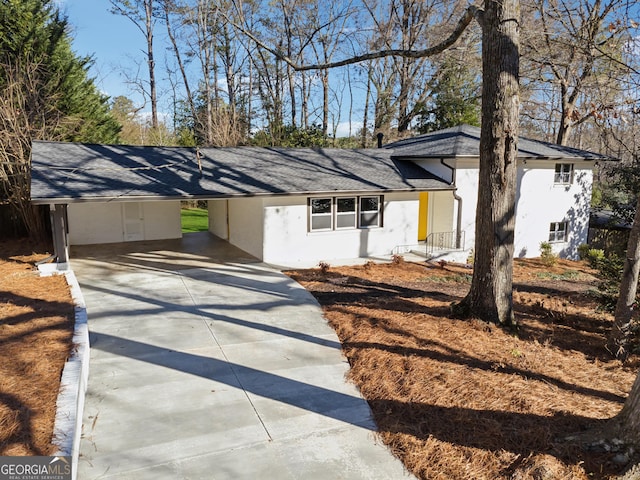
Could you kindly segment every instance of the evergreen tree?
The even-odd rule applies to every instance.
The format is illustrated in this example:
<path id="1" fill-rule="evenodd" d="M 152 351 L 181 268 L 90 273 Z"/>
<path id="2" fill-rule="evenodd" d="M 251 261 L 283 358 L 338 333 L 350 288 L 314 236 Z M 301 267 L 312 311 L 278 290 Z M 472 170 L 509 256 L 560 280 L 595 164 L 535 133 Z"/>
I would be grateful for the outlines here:
<path id="1" fill-rule="evenodd" d="M 91 57 L 77 57 L 73 52 L 67 22 L 50 0 L 3 0 L 0 4 L 0 140 L 0 199 L 9 205 L 12 225 L 4 225 L 2 230 L 42 236 L 44 229 L 42 218 L 30 204 L 29 192 L 30 180 L 30 147 L 32 139 L 68 141 L 116 142 L 120 127 L 109 111 L 108 98 L 100 93 L 88 73 Z"/>
<path id="2" fill-rule="evenodd" d="M 449 56 L 447 56 L 439 67 L 432 91 L 432 103 L 431 108 L 423 108 L 418 125 L 418 132 L 426 133 L 464 124 L 480 126 L 480 92 L 481 88 L 479 76 L 471 70 L 469 66 Z"/>

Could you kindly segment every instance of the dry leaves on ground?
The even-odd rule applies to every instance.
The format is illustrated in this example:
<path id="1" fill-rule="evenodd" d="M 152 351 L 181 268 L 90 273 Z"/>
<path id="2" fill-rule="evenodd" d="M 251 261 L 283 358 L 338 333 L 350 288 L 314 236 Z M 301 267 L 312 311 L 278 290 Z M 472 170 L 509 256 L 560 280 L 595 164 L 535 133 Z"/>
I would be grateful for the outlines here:
<path id="1" fill-rule="evenodd" d="M 65 278 L 61 276 L 40 277 L 34 269 L 34 263 L 48 255 L 31 253 L 42 249 L 27 242 L 3 242 L 0 246 L 0 455 L 6 456 L 23 455 L 51 455 L 56 449 L 51 443 L 62 368 L 71 350 L 73 322 L 73 305 Z"/>
<path id="2" fill-rule="evenodd" d="M 471 270 L 462 266 L 407 263 L 329 268 L 326 272 L 311 270 L 288 272 L 316 296 L 339 337 L 351 366 L 351 377 L 371 406 L 383 440 L 416 476 L 422 479 L 572 479 L 607 478 L 622 469 L 612 461 L 613 454 L 587 452 L 560 439 L 567 434 L 582 431 L 618 413 L 635 377 L 636 368 L 610 359 L 602 345 L 612 318 L 601 312 L 589 291 L 596 281 L 592 271 L 582 263 L 563 261 L 549 267 L 537 260 L 518 260 L 514 272 L 514 302 L 521 329 L 515 334 L 477 320 L 465 321 L 450 318 L 450 303 L 461 299 L 468 290 Z"/>

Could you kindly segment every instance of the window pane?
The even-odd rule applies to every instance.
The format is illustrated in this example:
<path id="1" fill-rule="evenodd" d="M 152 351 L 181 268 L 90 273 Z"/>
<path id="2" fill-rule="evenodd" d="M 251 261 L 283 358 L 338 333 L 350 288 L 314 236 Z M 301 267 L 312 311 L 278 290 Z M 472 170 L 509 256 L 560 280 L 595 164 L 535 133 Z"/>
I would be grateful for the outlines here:
<path id="1" fill-rule="evenodd" d="M 361 212 L 360 217 L 360 226 L 363 227 L 379 226 L 379 216 L 378 212 Z"/>
<path id="2" fill-rule="evenodd" d="M 554 183 L 565 184 L 570 184 L 571 182 L 572 170 L 573 164 L 556 164 L 555 167 Z"/>
<path id="3" fill-rule="evenodd" d="M 331 229 L 331 215 L 322 215 L 320 216 L 313 216 L 311 219 L 311 230 L 318 230 Z"/>
<path id="4" fill-rule="evenodd" d="M 360 208 L 362 212 L 372 212 L 370 211 L 376 212 L 378 211 L 379 197 L 361 197 L 360 202 Z"/>
<path id="5" fill-rule="evenodd" d="M 311 199 L 311 206 L 312 214 L 326 214 L 331 213 L 331 199 Z"/>
<path id="6" fill-rule="evenodd" d="M 555 222 L 550 224 L 549 241 L 552 242 L 562 242 L 566 241 L 567 222 Z"/>
<path id="7" fill-rule="evenodd" d="M 356 198 L 337 198 L 337 212 L 356 212 Z"/>
<path id="8" fill-rule="evenodd" d="M 356 228 L 356 216 L 355 212 L 353 213 L 344 213 L 336 215 L 336 228 Z"/>

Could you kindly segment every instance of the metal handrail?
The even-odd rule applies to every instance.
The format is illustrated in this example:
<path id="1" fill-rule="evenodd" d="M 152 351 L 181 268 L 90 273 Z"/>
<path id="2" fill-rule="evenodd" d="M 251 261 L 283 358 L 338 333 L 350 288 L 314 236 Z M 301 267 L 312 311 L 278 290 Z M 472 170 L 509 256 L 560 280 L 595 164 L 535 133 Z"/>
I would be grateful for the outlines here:
<path id="1" fill-rule="evenodd" d="M 432 253 L 436 250 L 464 250 L 465 236 L 465 232 L 455 230 L 448 232 L 434 232 L 429 234 L 426 239 L 426 253 L 428 254 Z"/>

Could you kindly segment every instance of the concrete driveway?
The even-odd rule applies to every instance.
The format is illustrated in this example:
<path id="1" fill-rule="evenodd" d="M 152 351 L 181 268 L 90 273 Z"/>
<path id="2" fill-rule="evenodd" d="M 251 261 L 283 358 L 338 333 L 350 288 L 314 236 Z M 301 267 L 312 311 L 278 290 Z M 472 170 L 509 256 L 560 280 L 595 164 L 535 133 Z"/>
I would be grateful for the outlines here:
<path id="1" fill-rule="evenodd" d="M 348 366 L 335 333 L 327 324 L 315 299 L 295 282 L 222 241 L 205 234 L 188 235 L 182 240 L 77 248 L 72 249 L 72 263 L 87 304 L 91 346 L 91 361 L 78 472 L 78 479 L 375 479 L 410 478 L 401 465 L 375 437 L 375 426 L 368 407 L 354 386 L 344 381 Z"/>

